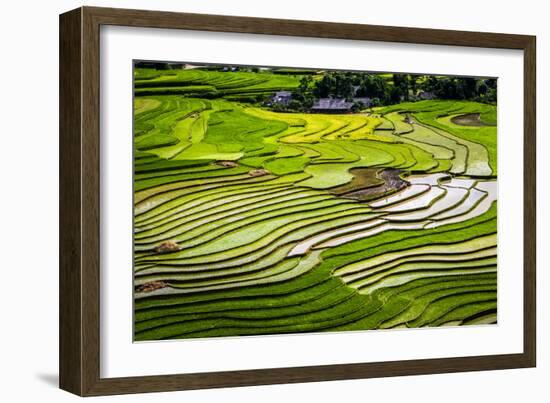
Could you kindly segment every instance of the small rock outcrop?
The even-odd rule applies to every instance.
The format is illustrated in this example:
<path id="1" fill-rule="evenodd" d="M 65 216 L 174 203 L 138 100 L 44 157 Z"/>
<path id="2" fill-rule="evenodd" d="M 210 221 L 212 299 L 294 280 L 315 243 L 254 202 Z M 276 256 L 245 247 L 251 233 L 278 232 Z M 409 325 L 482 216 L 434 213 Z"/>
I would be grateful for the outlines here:
<path id="1" fill-rule="evenodd" d="M 249 171 L 249 175 L 255 177 L 267 175 L 270 173 L 268 170 L 264 169 L 256 169 Z"/>
<path id="2" fill-rule="evenodd" d="M 163 242 L 155 247 L 155 252 L 158 253 L 165 253 L 172 252 L 180 250 L 180 248 L 178 244 L 174 241 L 170 240 Z"/>
<path id="3" fill-rule="evenodd" d="M 168 285 L 166 282 L 162 281 L 154 281 L 152 282 L 146 283 L 139 286 L 136 289 L 137 292 L 151 292 L 155 290 L 167 287 Z"/>
<path id="4" fill-rule="evenodd" d="M 217 164 L 224 167 L 229 168 L 237 167 L 238 164 L 236 162 L 232 161 L 218 161 Z"/>

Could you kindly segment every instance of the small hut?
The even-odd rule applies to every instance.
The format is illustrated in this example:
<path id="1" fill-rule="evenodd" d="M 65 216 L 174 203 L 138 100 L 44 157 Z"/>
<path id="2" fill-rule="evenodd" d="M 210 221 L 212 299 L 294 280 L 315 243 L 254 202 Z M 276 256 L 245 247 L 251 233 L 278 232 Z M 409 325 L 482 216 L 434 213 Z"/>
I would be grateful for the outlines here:
<path id="1" fill-rule="evenodd" d="M 311 109 L 311 112 L 320 113 L 346 113 L 350 112 L 354 102 L 349 102 L 344 99 L 334 98 L 321 98 L 316 100 Z"/>
<path id="2" fill-rule="evenodd" d="M 272 99 L 272 103 L 275 104 L 288 105 L 292 99 L 292 93 L 289 91 L 278 91 L 273 94 Z"/>

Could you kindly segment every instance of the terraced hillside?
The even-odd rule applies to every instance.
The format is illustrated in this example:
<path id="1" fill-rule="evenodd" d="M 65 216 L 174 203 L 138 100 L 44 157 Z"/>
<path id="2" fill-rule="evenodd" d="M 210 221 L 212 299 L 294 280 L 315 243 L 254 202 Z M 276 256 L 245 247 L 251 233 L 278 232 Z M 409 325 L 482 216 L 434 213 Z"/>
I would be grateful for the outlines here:
<path id="1" fill-rule="evenodd" d="M 233 77 L 233 73 L 190 70 L 168 77 L 145 71 L 137 73 L 134 112 L 135 159 L 134 202 L 135 340 L 151 340 L 242 335 L 497 323 L 497 212 L 496 107 L 472 102 L 428 101 L 400 104 L 354 114 L 277 113 L 257 105 L 237 103 L 226 97 L 205 98 L 178 90 L 192 85 L 193 76 L 202 87 L 207 80 L 218 91 L 233 88 L 249 93 L 256 87 L 280 89 L 289 83 L 252 80 L 268 73 L 249 73 Z M 288 79 L 293 75 L 271 75 Z"/>
<path id="2" fill-rule="evenodd" d="M 254 97 L 271 94 L 275 91 L 284 90 L 292 90 L 298 87 L 300 75 L 296 74 L 274 74 L 270 72 L 255 73 L 251 72 L 226 72 L 214 70 L 190 69 L 169 70 L 135 69 L 134 74 L 135 95 L 176 95 L 199 96 L 211 98 L 220 97 L 233 98 Z"/>

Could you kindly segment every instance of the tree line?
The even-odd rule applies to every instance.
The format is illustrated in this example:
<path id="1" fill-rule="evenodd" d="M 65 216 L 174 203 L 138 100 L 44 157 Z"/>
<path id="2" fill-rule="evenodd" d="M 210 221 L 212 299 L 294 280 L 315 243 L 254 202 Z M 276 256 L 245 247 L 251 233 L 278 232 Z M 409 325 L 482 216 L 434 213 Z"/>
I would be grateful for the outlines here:
<path id="1" fill-rule="evenodd" d="M 497 80 L 493 78 L 460 77 L 408 74 L 381 74 L 350 72 L 325 72 L 321 79 L 315 79 L 310 75 L 302 76 L 299 87 L 292 92 L 292 101 L 287 105 L 274 105 L 274 109 L 299 110 L 309 110 L 316 99 L 329 97 L 343 99 L 352 102 L 355 97 L 367 97 L 371 99 L 371 106 L 382 106 L 424 99 L 446 99 L 467 100 L 488 103 L 495 103 L 497 98 Z"/>

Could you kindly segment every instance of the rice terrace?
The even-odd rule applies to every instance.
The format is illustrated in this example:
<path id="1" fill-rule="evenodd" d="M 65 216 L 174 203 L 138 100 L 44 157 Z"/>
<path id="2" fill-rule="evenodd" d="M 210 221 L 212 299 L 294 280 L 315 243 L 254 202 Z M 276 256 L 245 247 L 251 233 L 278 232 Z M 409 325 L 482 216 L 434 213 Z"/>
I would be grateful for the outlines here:
<path id="1" fill-rule="evenodd" d="M 329 70 L 185 64 L 143 61 L 134 63 L 134 339 L 138 341 L 226 336 L 495 324 L 497 320 L 497 78 L 334 71 Z"/>

